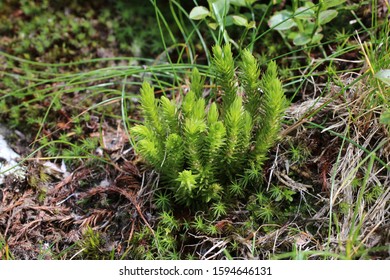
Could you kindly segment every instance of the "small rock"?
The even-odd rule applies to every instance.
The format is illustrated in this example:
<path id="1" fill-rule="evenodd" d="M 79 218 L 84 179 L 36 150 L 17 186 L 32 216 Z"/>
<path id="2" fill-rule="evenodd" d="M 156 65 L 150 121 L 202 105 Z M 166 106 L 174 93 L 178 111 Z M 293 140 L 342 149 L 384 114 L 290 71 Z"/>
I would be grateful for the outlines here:
<path id="1" fill-rule="evenodd" d="M 10 148 L 3 135 L 5 135 L 7 130 L 4 127 L 0 127 L 0 184 L 3 184 L 4 177 L 8 175 L 14 175 L 18 179 L 22 180 L 25 178 L 26 172 L 25 168 L 24 168 L 18 164 L 18 160 L 20 159 L 20 155 L 16 153 Z"/>

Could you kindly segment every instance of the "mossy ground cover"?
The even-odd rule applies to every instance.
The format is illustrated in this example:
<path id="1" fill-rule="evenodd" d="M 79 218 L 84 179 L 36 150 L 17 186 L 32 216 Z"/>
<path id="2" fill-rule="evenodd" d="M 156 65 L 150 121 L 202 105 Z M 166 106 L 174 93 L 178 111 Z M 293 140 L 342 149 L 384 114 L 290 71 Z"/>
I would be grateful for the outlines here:
<path id="1" fill-rule="evenodd" d="M 132 1 L 132 6 L 123 1 L 96 1 L 82 5 L 76 0 L 65 5 L 58 1 L 7 1 L 0 2 L 0 123 L 8 128 L 4 133 L 12 148 L 21 155 L 20 164 L 25 171 L 25 178 L 6 177 L 0 188 L 0 259 L 347 259 L 389 259 L 389 204 L 390 170 L 389 124 L 385 118 L 389 108 L 389 88 L 385 77 L 377 79 L 379 70 L 389 69 L 388 6 L 387 1 L 333 1 L 327 6 L 314 6 L 313 13 L 305 11 L 312 6 L 304 1 L 271 1 L 265 4 L 255 1 L 247 7 L 236 3 L 227 11 L 217 2 L 199 1 L 210 12 L 190 19 L 191 10 L 197 5 L 183 1 Z M 195 209 L 178 205 L 170 198 L 158 169 L 150 166 L 135 152 L 131 129 L 144 122 L 141 107 L 140 86 L 145 81 L 153 85 L 155 97 L 180 102 L 190 88 L 191 72 L 196 65 L 204 82 L 202 95 L 206 97 L 217 92 L 211 66 L 213 46 L 230 43 L 237 64 L 245 48 L 259 60 L 261 74 L 271 60 L 275 60 L 288 103 L 277 140 L 267 153 L 267 158 L 257 175 L 259 179 L 250 190 L 243 191 L 234 181 L 230 186 L 228 203 L 206 203 Z M 299 10 L 299 15 L 275 26 L 274 20 Z M 309 21 L 312 38 L 300 27 Z M 321 21 L 311 18 L 323 11 Z"/>

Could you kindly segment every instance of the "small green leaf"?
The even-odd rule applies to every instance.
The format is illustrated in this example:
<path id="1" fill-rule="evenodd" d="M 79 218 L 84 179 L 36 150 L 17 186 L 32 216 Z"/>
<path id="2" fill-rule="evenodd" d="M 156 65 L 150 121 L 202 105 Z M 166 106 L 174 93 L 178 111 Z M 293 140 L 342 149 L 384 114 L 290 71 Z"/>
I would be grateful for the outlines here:
<path id="1" fill-rule="evenodd" d="M 335 10 L 326 10 L 321 12 L 320 11 L 319 18 L 319 23 L 320 25 L 325 24 L 329 22 L 335 18 L 337 15 L 339 13 Z"/>
<path id="2" fill-rule="evenodd" d="M 314 9 L 315 12 L 316 10 L 317 5 L 310 1 L 305 1 L 304 6 L 305 8 L 309 8 Z"/>
<path id="3" fill-rule="evenodd" d="M 268 6 L 265 4 L 256 4 L 252 6 L 254 7 L 253 8 L 257 10 L 259 10 L 265 12 L 268 10 Z"/>
<path id="4" fill-rule="evenodd" d="M 197 6 L 192 9 L 190 13 L 189 18 L 195 20 L 201 20 L 205 18 L 210 15 L 210 11 L 205 7 L 201 6 Z"/>
<path id="5" fill-rule="evenodd" d="M 296 46 L 300 46 L 308 44 L 311 41 L 311 37 L 306 34 L 300 33 L 294 38 L 293 42 Z"/>
<path id="6" fill-rule="evenodd" d="M 337 6 L 345 2 L 347 0 L 325 0 L 327 1 L 323 1 L 323 4 L 322 9 L 325 10 L 326 10 L 331 7 Z"/>
<path id="7" fill-rule="evenodd" d="M 243 7 L 248 7 L 253 6 L 251 5 L 259 0 L 230 0 L 230 4 L 234 6 Z"/>
<path id="8" fill-rule="evenodd" d="M 215 22 L 212 22 L 208 23 L 208 25 L 211 29 L 216 30 L 218 28 L 218 24 Z"/>
<path id="9" fill-rule="evenodd" d="M 256 22 L 254 21 L 250 21 L 247 26 L 248 29 L 255 28 L 256 28 Z"/>
<path id="10" fill-rule="evenodd" d="M 268 25 L 272 28 L 276 30 L 287 30 L 297 25 L 294 20 L 290 19 L 292 18 L 292 14 L 290 12 L 286 11 L 282 11 L 282 12 L 276 14 L 272 16 L 268 22 Z"/>
<path id="11" fill-rule="evenodd" d="M 230 0 L 230 4 L 235 5 L 233 6 L 246 7 L 248 6 L 246 2 L 248 1 L 244 0 Z"/>
<path id="12" fill-rule="evenodd" d="M 314 10 L 306 7 L 299 7 L 295 12 L 295 13 L 294 17 L 300 19 L 308 20 L 314 18 L 315 14 Z"/>
<path id="13" fill-rule="evenodd" d="M 232 16 L 233 20 L 233 22 L 235 25 L 242 26 L 246 26 L 244 27 L 248 26 L 248 22 L 247 18 L 243 17 L 245 16 L 234 15 Z"/>
<path id="14" fill-rule="evenodd" d="M 231 15 L 229 15 L 225 17 L 224 25 L 225 27 L 230 26 L 232 26 L 234 23 L 233 16 Z"/>
<path id="15" fill-rule="evenodd" d="M 383 69 L 385 70 L 381 70 L 375 74 L 376 79 L 377 78 L 388 85 L 390 85 L 390 69 Z"/>
<path id="16" fill-rule="evenodd" d="M 229 3 L 229 1 L 223 0 L 208 0 L 208 1 L 211 6 L 213 13 L 213 14 L 218 22 L 221 23 L 221 22 L 226 15 L 228 14 L 230 6 Z"/>
<path id="17" fill-rule="evenodd" d="M 313 37 L 311 41 L 311 44 L 315 44 L 320 42 L 322 40 L 323 36 L 323 34 L 317 33 L 313 36 Z"/>
<path id="18" fill-rule="evenodd" d="M 290 40 L 294 40 L 295 37 L 298 36 L 299 33 L 295 31 L 289 31 L 287 34 L 287 38 Z"/>

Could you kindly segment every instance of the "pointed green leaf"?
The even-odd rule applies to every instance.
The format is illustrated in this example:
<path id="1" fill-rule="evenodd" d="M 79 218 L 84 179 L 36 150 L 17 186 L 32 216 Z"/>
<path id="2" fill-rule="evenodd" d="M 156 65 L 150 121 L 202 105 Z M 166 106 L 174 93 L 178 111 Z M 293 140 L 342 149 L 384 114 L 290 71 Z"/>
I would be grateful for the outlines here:
<path id="1" fill-rule="evenodd" d="M 192 9 L 189 15 L 189 18 L 195 20 L 201 20 L 205 18 L 210 15 L 210 11 L 205 7 L 201 6 L 197 6 Z"/>
<path id="2" fill-rule="evenodd" d="M 133 135 L 138 137 L 142 139 L 146 138 L 148 139 L 152 139 L 154 136 L 153 132 L 149 127 L 142 125 L 139 125 L 132 127 L 130 130 Z"/>
<path id="3" fill-rule="evenodd" d="M 256 28 L 256 22 L 254 21 L 250 21 L 247 26 L 248 29 L 255 28 Z"/>
<path id="4" fill-rule="evenodd" d="M 232 16 L 233 20 L 233 23 L 236 25 L 241 26 L 245 26 L 245 28 L 248 24 L 248 20 L 244 16 L 234 15 Z"/>
<path id="5" fill-rule="evenodd" d="M 219 115 L 217 106 L 215 102 L 214 102 L 210 105 L 208 113 L 208 124 L 210 125 L 216 123 L 218 120 Z"/>
<path id="6" fill-rule="evenodd" d="M 198 98 L 202 97 L 205 78 L 200 75 L 199 70 L 195 67 L 192 71 L 190 79 L 191 80 L 190 89 L 190 90 L 194 92 L 196 97 Z"/>
<path id="7" fill-rule="evenodd" d="M 209 24 L 208 22 L 208 26 L 213 30 L 216 30 L 218 28 L 218 24 L 214 22 L 210 22 Z"/>

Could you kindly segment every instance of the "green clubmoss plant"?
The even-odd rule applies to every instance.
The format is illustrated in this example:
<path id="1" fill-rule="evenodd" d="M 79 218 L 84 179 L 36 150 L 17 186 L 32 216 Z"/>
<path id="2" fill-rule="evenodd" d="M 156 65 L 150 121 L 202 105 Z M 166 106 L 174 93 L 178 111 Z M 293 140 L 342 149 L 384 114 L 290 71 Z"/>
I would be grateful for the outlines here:
<path id="1" fill-rule="evenodd" d="M 221 200 L 234 196 L 242 195 L 249 184 L 257 183 L 261 175 L 261 170 L 269 149 L 273 146 L 278 136 L 286 102 L 281 82 L 278 78 L 276 62 L 270 62 L 265 73 L 261 75 L 258 60 L 247 50 L 243 51 L 237 68 L 234 61 L 230 45 L 213 47 L 212 70 L 215 78 L 216 90 L 207 97 L 203 97 L 204 79 L 196 68 L 192 70 L 190 91 L 184 95 L 181 102 L 162 97 L 159 99 L 155 98 L 153 86 L 146 82 L 142 84 L 140 102 L 145 123 L 132 127 L 131 132 L 136 144 L 135 150 L 150 166 L 160 173 L 162 186 L 172 194 L 176 202 L 187 206 L 200 205 L 213 201 L 215 216 L 226 213 Z"/>

